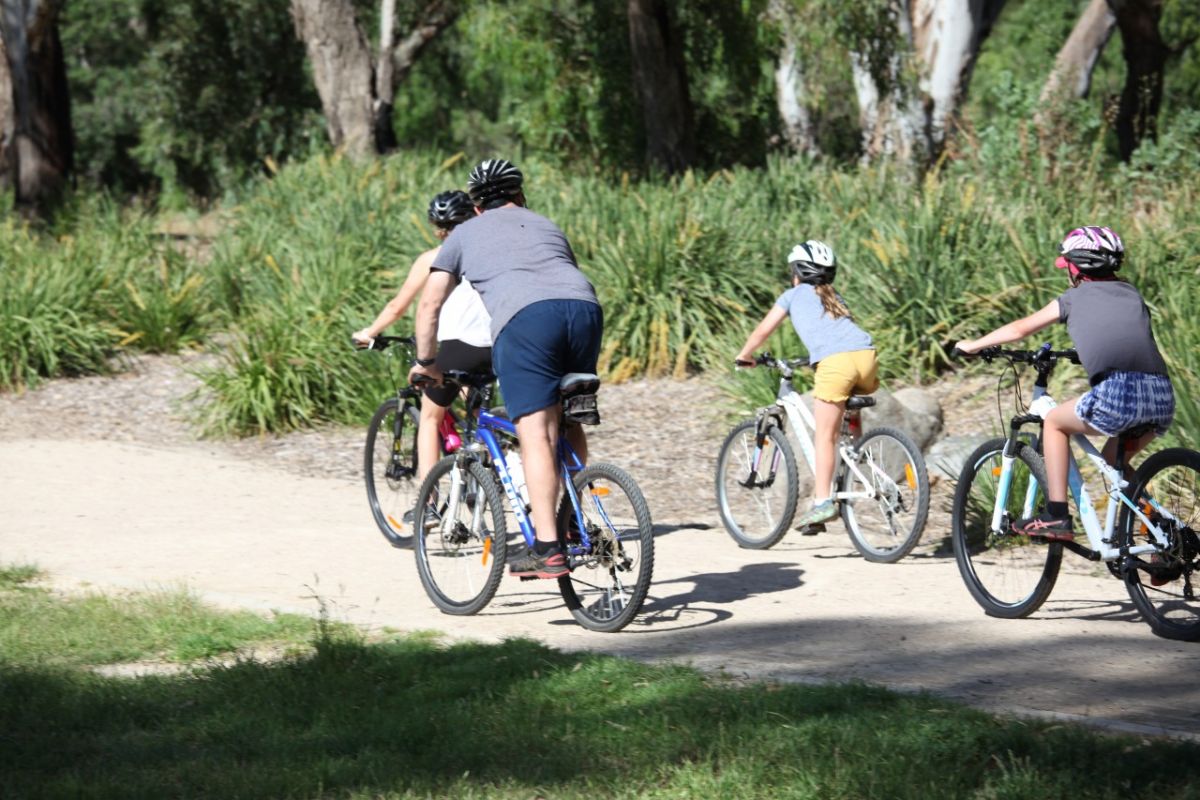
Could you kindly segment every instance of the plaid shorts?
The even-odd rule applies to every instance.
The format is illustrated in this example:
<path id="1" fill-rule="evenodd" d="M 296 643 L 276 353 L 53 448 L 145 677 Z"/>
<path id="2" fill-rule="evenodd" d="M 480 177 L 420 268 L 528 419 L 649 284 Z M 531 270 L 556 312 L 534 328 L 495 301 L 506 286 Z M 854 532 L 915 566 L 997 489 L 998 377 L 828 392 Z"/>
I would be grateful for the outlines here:
<path id="1" fill-rule="evenodd" d="M 1098 384 L 1079 398 L 1075 410 L 1078 417 L 1097 431 L 1108 436 L 1115 436 L 1135 426 L 1153 423 L 1158 434 L 1165 433 L 1173 421 L 1175 402 L 1171 381 L 1166 375 L 1120 371 L 1110 373 Z"/>

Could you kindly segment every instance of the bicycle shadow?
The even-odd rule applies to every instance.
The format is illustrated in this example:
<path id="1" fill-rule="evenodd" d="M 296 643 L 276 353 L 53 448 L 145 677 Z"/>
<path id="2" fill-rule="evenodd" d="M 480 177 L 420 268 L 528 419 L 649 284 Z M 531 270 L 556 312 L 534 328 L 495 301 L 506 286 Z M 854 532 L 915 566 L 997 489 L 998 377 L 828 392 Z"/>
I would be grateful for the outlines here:
<path id="1" fill-rule="evenodd" d="M 706 531 L 714 528 L 713 524 L 698 522 L 682 522 L 673 524 L 656 524 L 652 526 L 653 536 L 658 537 L 685 530 L 698 531 Z"/>
<path id="2" fill-rule="evenodd" d="M 793 563 L 773 562 L 743 565 L 735 572 L 714 572 L 691 575 L 653 583 L 652 591 L 675 584 L 691 584 L 690 590 L 665 596 L 649 595 L 638 616 L 626 630 L 630 632 L 656 632 L 666 626 L 673 630 L 704 627 L 731 619 L 735 614 L 726 608 L 717 608 L 712 605 L 728 605 L 757 596 L 790 590 L 803 585 L 804 570 Z"/>

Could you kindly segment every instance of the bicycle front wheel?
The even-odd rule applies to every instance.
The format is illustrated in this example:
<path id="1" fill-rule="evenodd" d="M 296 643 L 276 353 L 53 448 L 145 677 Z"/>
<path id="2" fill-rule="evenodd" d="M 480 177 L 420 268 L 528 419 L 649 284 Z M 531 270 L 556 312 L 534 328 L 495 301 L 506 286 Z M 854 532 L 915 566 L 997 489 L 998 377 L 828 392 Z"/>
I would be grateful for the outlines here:
<path id="1" fill-rule="evenodd" d="M 1062 557 L 1062 543 L 1045 543 L 1013 532 L 1010 525 L 1027 511 L 1034 512 L 1044 503 L 1045 472 L 1041 457 L 1025 443 L 1019 445 L 1011 479 L 1006 486 L 1001 481 L 1001 466 L 1006 439 L 998 438 L 984 443 L 969 456 L 959 476 L 952 509 L 952 543 L 959 571 L 971 594 L 988 615 L 1004 618 L 1023 618 L 1039 608 L 1051 592 L 1056 581 Z M 999 496 L 1000 524 L 992 527 Z"/>
<path id="2" fill-rule="evenodd" d="M 578 623 L 589 630 L 613 633 L 625 627 L 640 610 L 651 583 L 654 559 L 653 531 L 649 509 L 639 487 L 627 472 L 611 464 L 595 463 L 576 473 L 573 480 L 589 543 L 585 548 L 573 519 L 575 508 L 569 497 L 563 497 L 557 519 L 557 530 L 571 571 L 569 576 L 559 578 L 559 588 L 565 603 Z"/>
<path id="3" fill-rule="evenodd" d="M 419 578 L 428 596 L 442 612 L 454 615 L 474 615 L 491 601 L 503 575 L 506 556 L 506 535 L 503 500 L 493 473 L 476 460 L 460 464 L 455 456 L 448 456 L 437 463 L 427 476 L 418 494 L 416 520 L 416 556 Z"/>
<path id="4" fill-rule="evenodd" d="M 742 548 L 765 549 L 777 544 L 789 528 L 796 510 L 798 491 L 798 476 L 795 456 L 782 429 L 775 425 L 770 426 L 760 444 L 757 434 L 758 422 L 751 420 L 737 425 L 727 436 L 720 449 L 716 469 L 716 492 L 720 517 L 728 533 Z"/>
<path id="5" fill-rule="evenodd" d="M 386 539 L 395 546 L 406 546 L 410 541 L 411 532 L 406 529 L 404 516 L 412 508 L 413 478 L 416 474 L 417 462 L 416 440 L 419 414 L 416 408 L 406 404 L 402 409 L 397 398 L 390 398 L 377 409 L 368 426 L 364 455 L 364 478 L 370 509 L 377 526 Z"/>
<path id="6" fill-rule="evenodd" d="M 1152 523 L 1165 532 L 1169 543 L 1157 553 L 1130 557 L 1125 561 L 1124 582 L 1135 607 L 1157 635 L 1170 639 L 1189 641 L 1200 641 L 1200 603 L 1194 595 L 1194 577 L 1200 573 L 1200 454 L 1181 447 L 1161 451 L 1149 457 L 1136 472 L 1131 495 Z M 1123 507 L 1119 540 L 1122 545 L 1143 545 L 1152 542 L 1148 529 L 1127 507 Z"/>
<path id="7" fill-rule="evenodd" d="M 907 555 L 917 543 L 926 523 L 930 500 L 930 489 L 925 462 L 919 449 L 905 433 L 891 428 L 878 428 L 867 432 L 857 444 L 854 468 L 843 467 L 840 491 L 865 496 L 844 498 L 841 503 L 841 514 L 853 545 L 866 560 L 879 563 L 893 563 Z"/>

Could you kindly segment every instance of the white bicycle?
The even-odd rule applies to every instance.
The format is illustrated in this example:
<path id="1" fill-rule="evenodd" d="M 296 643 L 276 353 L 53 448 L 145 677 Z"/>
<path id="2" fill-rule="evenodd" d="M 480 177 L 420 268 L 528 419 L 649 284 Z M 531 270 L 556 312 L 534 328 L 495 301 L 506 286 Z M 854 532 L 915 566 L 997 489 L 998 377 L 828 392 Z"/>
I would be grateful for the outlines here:
<path id="1" fill-rule="evenodd" d="M 1024 425 L 1041 425 L 1044 417 L 1055 405 L 1047 390 L 1048 377 L 1059 360 L 1079 361 L 1074 350 L 1052 351 L 1048 344 L 1035 352 L 987 348 L 976 355 L 990 361 L 995 358 L 1034 365 L 1037 375 L 1029 412 L 1012 417 L 1009 436 L 984 443 L 968 458 L 957 483 L 952 520 L 952 540 L 958 568 L 970 593 L 989 615 L 1005 618 L 1024 618 L 1042 606 L 1056 583 L 1064 549 L 1107 565 L 1110 572 L 1123 581 L 1137 610 L 1158 636 L 1189 641 L 1200 640 L 1200 605 L 1196 601 L 1192 576 L 1200 570 L 1200 453 L 1182 448 L 1165 449 L 1147 458 L 1128 481 L 1123 476 L 1125 443 L 1150 431 L 1146 425 L 1123 432 L 1118 439 L 1117 466 L 1110 466 L 1082 434 L 1071 439 L 1090 461 L 1103 481 L 1108 502 L 1102 524 L 1071 452 L 1067 484 L 1089 543 L 1050 541 L 1013 532 L 1013 521 L 1033 516 L 1044 501 L 1045 471 L 1037 440 L 1019 432 Z"/>
<path id="2" fill-rule="evenodd" d="M 765 353 L 755 359 L 755 363 L 782 373 L 776 403 L 759 411 L 755 419 L 738 424 L 722 443 L 716 469 L 716 492 L 721 520 L 732 538 L 745 548 L 766 549 L 780 541 L 792 523 L 798 502 L 799 486 L 796 457 L 786 435 L 789 423 L 811 470 L 816 458 L 811 434 L 816 422 L 792 383 L 795 368 L 805 363 L 802 359 L 782 360 Z M 928 515 L 930 491 L 925 463 L 919 448 L 904 432 L 884 426 L 862 433 L 861 409 L 875 404 L 871 396 L 858 396 L 849 398 L 837 450 L 839 461 L 834 478 L 832 498 L 840 507 L 840 513 L 854 547 L 870 562 L 892 563 L 906 556 L 918 542 Z M 822 524 L 802 530 L 806 534 L 825 530 Z"/>

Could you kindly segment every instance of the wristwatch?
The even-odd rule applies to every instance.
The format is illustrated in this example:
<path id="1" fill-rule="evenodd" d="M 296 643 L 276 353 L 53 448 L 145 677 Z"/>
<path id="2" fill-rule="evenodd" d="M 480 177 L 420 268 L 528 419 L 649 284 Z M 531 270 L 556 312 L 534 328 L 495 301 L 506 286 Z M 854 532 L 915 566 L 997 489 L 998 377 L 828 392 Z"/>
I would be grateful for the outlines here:
<path id="1" fill-rule="evenodd" d="M 415 362 L 418 366 L 425 367 L 433 366 L 436 362 L 436 357 L 423 359 L 421 358 L 416 358 Z"/>

